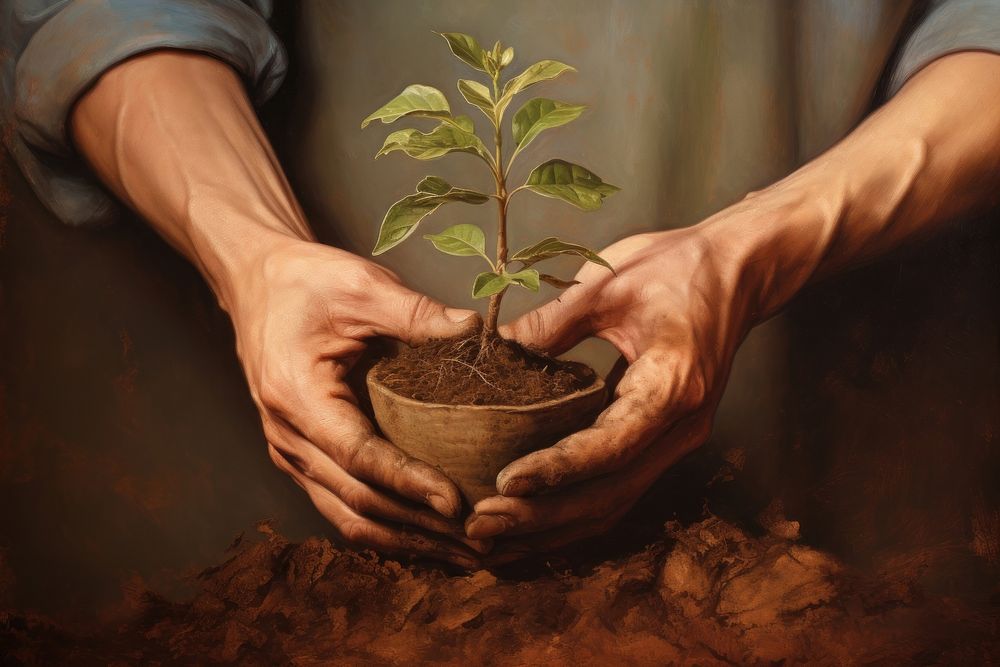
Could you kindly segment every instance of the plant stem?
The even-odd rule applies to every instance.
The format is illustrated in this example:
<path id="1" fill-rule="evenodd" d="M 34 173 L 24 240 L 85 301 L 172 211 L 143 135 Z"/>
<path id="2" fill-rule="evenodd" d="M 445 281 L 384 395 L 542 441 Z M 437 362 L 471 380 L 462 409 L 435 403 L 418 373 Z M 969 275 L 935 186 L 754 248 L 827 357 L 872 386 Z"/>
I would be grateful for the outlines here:
<path id="1" fill-rule="evenodd" d="M 506 213 L 508 195 L 506 191 L 506 171 L 503 166 L 503 146 L 501 118 L 496 118 L 494 140 L 495 138 L 495 158 L 498 168 L 495 174 L 498 211 L 497 244 L 496 249 L 496 272 L 502 272 L 505 268 L 508 253 L 507 242 Z M 491 296 L 482 336 L 482 344 L 485 348 L 488 337 L 496 333 L 499 313 L 501 302 L 506 290 L 500 292 Z M 493 85 L 494 99 L 499 99 L 499 80 L 498 75 L 493 78 Z"/>

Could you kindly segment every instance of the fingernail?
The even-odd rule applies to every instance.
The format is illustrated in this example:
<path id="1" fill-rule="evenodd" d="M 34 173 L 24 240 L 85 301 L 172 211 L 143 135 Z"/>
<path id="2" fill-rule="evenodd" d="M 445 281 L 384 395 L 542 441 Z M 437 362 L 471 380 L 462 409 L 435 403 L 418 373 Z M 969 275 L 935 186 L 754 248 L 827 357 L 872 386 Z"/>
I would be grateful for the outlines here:
<path id="1" fill-rule="evenodd" d="M 431 507 L 440 514 L 449 518 L 457 518 L 459 511 L 459 509 L 442 496 L 434 494 L 427 496 L 427 500 Z"/>
<path id="2" fill-rule="evenodd" d="M 466 528 L 466 534 L 473 539 L 481 539 L 493 537 L 506 531 L 513 527 L 514 522 L 511 518 L 504 515 L 479 515 L 468 524 Z"/>
<path id="3" fill-rule="evenodd" d="M 498 490 L 502 496 L 519 496 L 526 495 L 526 492 L 532 487 L 531 480 L 521 477 L 514 477 L 514 478 L 498 480 Z"/>
<path id="4" fill-rule="evenodd" d="M 444 315 L 451 321 L 455 323 L 462 323 L 467 321 L 476 315 L 476 313 L 465 310 L 445 307 L 444 311 Z"/>

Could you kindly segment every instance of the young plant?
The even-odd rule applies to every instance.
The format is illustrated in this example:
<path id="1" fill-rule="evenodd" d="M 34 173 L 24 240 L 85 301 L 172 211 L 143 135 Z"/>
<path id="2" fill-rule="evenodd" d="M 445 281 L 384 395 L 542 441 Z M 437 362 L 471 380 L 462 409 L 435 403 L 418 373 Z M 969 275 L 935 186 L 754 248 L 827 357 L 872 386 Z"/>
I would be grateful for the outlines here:
<path id="1" fill-rule="evenodd" d="M 605 197 L 619 190 L 582 166 L 559 159 L 548 160 L 533 169 L 524 183 L 509 190 L 507 180 L 514 162 L 541 132 L 567 124 L 580 116 L 586 107 L 539 97 L 525 102 L 512 117 L 513 149 L 506 161 L 502 127 L 504 115 L 514 98 L 529 87 L 575 69 L 556 60 L 542 60 L 502 83 L 502 73 L 514 59 L 514 50 L 497 42 L 487 51 L 473 37 L 460 33 L 441 33 L 455 56 L 474 69 L 489 77 L 491 86 L 469 79 L 459 79 L 457 86 L 464 99 L 484 114 L 494 129 L 492 153 L 475 133 L 473 121 L 466 115 L 453 115 L 444 94 L 432 87 L 415 83 L 363 120 L 362 129 L 376 119 L 388 124 L 404 117 L 428 117 L 440 123 L 428 133 L 409 128 L 390 133 L 375 158 L 397 151 L 420 160 L 435 159 L 452 152 L 470 153 L 485 162 L 494 177 L 495 193 L 489 194 L 453 186 L 437 176 L 426 176 L 416 187 L 416 191 L 394 203 L 386 213 L 372 255 L 384 253 L 410 236 L 422 220 L 446 203 L 484 204 L 492 198 L 497 202 L 496 258 L 491 259 L 486 251 L 486 236 L 480 227 L 470 224 L 454 225 L 438 234 L 424 235 L 439 251 L 452 255 L 481 257 L 491 269 L 475 277 L 472 294 L 476 298 L 490 297 L 483 333 L 483 341 L 496 332 L 500 303 L 508 287 L 515 285 L 537 292 L 542 281 L 561 289 L 576 283 L 536 271 L 534 264 L 557 255 L 575 255 L 614 271 L 610 264 L 589 248 L 551 236 L 509 255 L 507 241 L 507 213 L 511 199 L 519 192 L 526 191 L 565 201 L 587 212 L 600 208 Z"/>

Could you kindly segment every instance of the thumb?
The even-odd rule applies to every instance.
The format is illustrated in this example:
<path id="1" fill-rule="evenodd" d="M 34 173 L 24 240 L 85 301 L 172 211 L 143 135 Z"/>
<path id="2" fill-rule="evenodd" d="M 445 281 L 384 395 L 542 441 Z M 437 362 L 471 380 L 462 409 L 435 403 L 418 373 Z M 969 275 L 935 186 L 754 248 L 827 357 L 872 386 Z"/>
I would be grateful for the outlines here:
<path id="1" fill-rule="evenodd" d="M 538 348 L 552 355 L 557 355 L 565 352 L 591 333 L 586 316 L 585 305 L 579 299 L 569 300 L 564 296 L 527 313 L 508 324 L 500 327 L 500 333 L 503 337 L 512 339 L 527 347 Z"/>
<path id="2" fill-rule="evenodd" d="M 448 307 L 432 298 L 399 285 L 388 294 L 381 304 L 379 322 L 376 328 L 378 334 L 390 336 L 411 345 L 419 344 L 431 339 L 453 337 L 472 332 L 481 326 L 481 319 L 476 311 Z"/>

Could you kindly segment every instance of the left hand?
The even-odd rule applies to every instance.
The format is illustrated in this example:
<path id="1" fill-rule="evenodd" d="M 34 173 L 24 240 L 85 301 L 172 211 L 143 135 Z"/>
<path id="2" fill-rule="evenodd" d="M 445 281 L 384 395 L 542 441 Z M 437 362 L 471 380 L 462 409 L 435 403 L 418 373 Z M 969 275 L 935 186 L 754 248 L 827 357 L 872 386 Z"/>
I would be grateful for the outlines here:
<path id="1" fill-rule="evenodd" d="M 601 253 L 617 270 L 618 276 L 590 263 L 576 275 L 581 284 L 568 288 L 562 296 L 501 329 L 502 334 L 555 355 L 567 350 L 593 334 L 614 344 L 628 363 L 612 402 L 591 427 L 569 436 L 550 447 L 530 454 L 509 464 L 497 476 L 498 495 L 479 501 L 465 524 L 469 538 L 498 537 L 490 563 L 498 564 L 603 532 L 620 519 L 666 469 L 704 442 L 710 434 L 713 417 L 726 382 L 734 353 L 750 326 L 754 294 L 742 280 L 741 262 L 730 252 L 713 243 L 700 227 L 638 235 L 617 242 Z M 746 224 L 762 223 L 760 210 L 744 201 L 719 216 L 744 216 Z"/>

